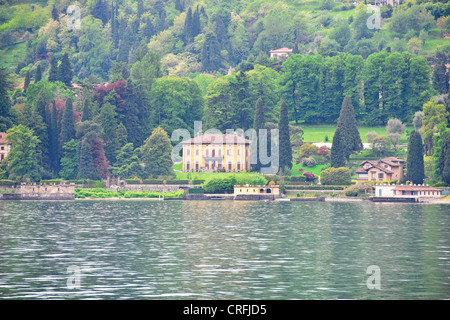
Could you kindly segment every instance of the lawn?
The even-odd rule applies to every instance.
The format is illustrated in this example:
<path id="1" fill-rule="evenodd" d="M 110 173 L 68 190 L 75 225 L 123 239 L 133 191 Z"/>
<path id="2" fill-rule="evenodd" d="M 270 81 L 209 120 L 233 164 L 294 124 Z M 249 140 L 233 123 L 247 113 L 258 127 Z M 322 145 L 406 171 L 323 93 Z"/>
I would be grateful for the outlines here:
<path id="1" fill-rule="evenodd" d="M 207 182 L 212 179 L 218 178 L 221 179 L 227 178 L 233 176 L 235 177 L 238 184 L 252 184 L 265 185 L 268 181 L 264 176 L 259 173 L 255 172 L 220 172 L 222 173 L 214 172 L 197 172 L 191 173 L 175 171 L 176 179 L 185 180 L 189 179 L 194 180 L 204 180 Z M 175 164 L 174 167 L 175 170 L 180 170 L 180 164 Z"/>
<path id="2" fill-rule="evenodd" d="M 329 166 L 327 165 L 317 165 L 313 167 L 308 167 L 304 166 L 301 164 L 295 164 L 294 162 L 292 169 L 292 176 L 300 176 L 304 174 L 302 173 L 300 173 L 299 170 L 301 168 L 305 170 L 302 172 L 307 172 L 305 171 L 311 172 L 316 175 L 320 175 L 322 168 Z"/>
<path id="3" fill-rule="evenodd" d="M 328 142 L 331 143 L 336 127 L 336 125 L 300 125 L 304 132 L 303 136 L 304 142 L 308 142 L 315 143 L 325 142 L 325 136 L 328 136 Z M 360 126 L 358 128 L 363 143 L 367 143 L 367 138 L 366 136 L 368 132 L 375 131 L 379 135 L 386 135 L 386 126 L 372 127 L 364 126 Z M 402 136 L 402 140 L 407 140 L 406 131 Z M 405 129 L 410 131 L 414 128 L 408 125 Z"/>

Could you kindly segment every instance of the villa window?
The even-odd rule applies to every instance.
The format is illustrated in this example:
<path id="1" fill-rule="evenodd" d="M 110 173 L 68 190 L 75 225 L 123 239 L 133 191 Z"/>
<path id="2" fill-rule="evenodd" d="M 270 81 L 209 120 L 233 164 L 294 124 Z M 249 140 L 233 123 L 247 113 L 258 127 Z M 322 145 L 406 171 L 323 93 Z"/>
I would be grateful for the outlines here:
<path id="1" fill-rule="evenodd" d="M 241 164 L 239 161 L 237 164 L 237 170 L 240 171 L 241 169 Z"/>
<path id="2" fill-rule="evenodd" d="M 376 179 L 376 171 L 372 171 L 374 172 L 371 172 L 371 177 L 372 179 Z"/>
<path id="3" fill-rule="evenodd" d="M 206 149 L 206 156 L 209 156 L 209 151 L 210 150 Z"/>
<path id="4" fill-rule="evenodd" d="M 190 162 L 188 161 L 186 165 L 186 170 L 189 171 L 190 169 Z"/>
<path id="5" fill-rule="evenodd" d="M 231 156 L 231 149 L 228 149 L 227 152 L 227 156 Z"/>
<path id="6" fill-rule="evenodd" d="M 231 171 L 232 169 L 232 165 L 230 161 L 228 164 L 228 171 Z"/>
<path id="7" fill-rule="evenodd" d="M 199 150 L 197 148 L 196 150 L 196 156 L 200 155 L 199 154 Z"/>
<path id="8" fill-rule="evenodd" d="M 219 149 L 218 152 L 219 157 L 222 156 L 222 152 L 221 151 L 223 150 Z"/>
<path id="9" fill-rule="evenodd" d="M 237 155 L 240 156 L 240 149 L 237 149 Z"/>
<path id="10" fill-rule="evenodd" d="M 378 176 L 379 179 L 383 179 L 384 178 L 384 174 L 383 173 L 379 173 Z"/>
<path id="11" fill-rule="evenodd" d="M 190 149 L 187 149 L 186 151 L 186 155 L 189 156 L 190 156 Z"/>

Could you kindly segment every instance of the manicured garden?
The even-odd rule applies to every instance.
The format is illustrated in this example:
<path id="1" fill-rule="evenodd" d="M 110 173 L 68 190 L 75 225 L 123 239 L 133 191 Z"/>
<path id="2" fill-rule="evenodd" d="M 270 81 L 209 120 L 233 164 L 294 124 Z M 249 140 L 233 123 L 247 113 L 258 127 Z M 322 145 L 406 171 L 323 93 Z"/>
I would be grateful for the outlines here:
<path id="1" fill-rule="evenodd" d="M 179 198 L 180 196 L 184 195 L 184 191 L 182 190 L 174 192 L 168 192 L 164 193 L 160 192 L 152 192 L 144 190 L 142 191 L 126 191 L 122 190 L 118 191 L 114 191 L 101 188 L 88 189 L 78 188 L 75 191 L 75 198 L 81 199 L 88 198 L 123 198 L 127 199 L 140 198 L 158 198 L 162 197 L 167 198 Z"/>

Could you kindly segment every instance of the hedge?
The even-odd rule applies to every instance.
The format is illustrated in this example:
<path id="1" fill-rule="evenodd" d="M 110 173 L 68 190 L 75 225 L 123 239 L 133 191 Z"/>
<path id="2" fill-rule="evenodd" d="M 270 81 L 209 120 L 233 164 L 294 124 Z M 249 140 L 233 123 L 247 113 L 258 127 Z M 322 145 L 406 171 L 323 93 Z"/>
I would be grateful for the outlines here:
<path id="1" fill-rule="evenodd" d="M 287 190 L 344 190 L 345 187 L 343 186 L 335 186 L 329 185 L 325 186 L 321 185 L 305 185 L 301 186 L 293 185 L 287 185 L 285 186 Z"/>
<path id="2" fill-rule="evenodd" d="M 166 184 L 176 185 L 181 184 L 189 184 L 189 180 L 166 180 Z"/>
<path id="3" fill-rule="evenodd" d="M 0 186 L 10 186 L 18 184 L 16 181 L 10 180 L 0 180 Z"/>
<path id="4" fill-rule="evenodd" d="M 203 179 L 199 179 L 195 180 L 192 180 L 192 184 L 196 185 L 201 184 L 202 184 L 206 181 Z"/>

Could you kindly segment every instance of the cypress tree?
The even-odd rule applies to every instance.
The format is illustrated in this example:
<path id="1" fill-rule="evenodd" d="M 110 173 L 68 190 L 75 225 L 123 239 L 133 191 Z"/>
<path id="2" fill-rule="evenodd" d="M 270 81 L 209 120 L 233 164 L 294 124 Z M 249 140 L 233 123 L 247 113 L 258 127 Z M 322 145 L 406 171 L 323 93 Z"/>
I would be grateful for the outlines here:
<path id="1" fill-rule="evenodd" d="M 192 33 L 193 39 L 199 34 L 201 33 L 200 16 L 199 8 L 198 5 L 192 17 Z"/>
<path id="2" fill-rule="evenodd" d="M 445 133 L 444 137 L 441 143 L 441 147 L 437 166 L 439 175 L 442 181 L 448 184 L 450 184 L 450 132 L 446 132 L 448 133 Z"/>
<path id="3" fill-rule="evenodd" d="M 59 141 L 59 155 L 62 155 L 62 152 L 64 144 L 70 140 L 75 138 L 75 128 L 73 110 L 72 99 L 69 98 L 66 102 L 66 104 L 64 109 L 60 126 L 61 127 Z"/>
<path id="4" fill-rule="evenodd" d="M 363 147 L 359 131 L 358 131 L 356 119 L 354 109 L 351 100 L 350 96 L 345 96 L 341 109 L 339 118 L 336 126 L 341 128 L 340 135 L 344 156 L 348 162 L 351 154 L 353 152 L 359 151 L 363 149 Z"/>
<path id="5" fill-rule="evenodd" d="M 37 67 L 35 76 L 35 80 L 34 83 L 35 83 L 39 82 L 42 78 L 41 64 L 40 66 L 40 63 Z"/>
<path id="6" fill-rule="evenodd" d="M 58 11 L 55 6 L 56 5 L 53 5 L 51 15 L 52 13 L 52 19 L 56 21 L 59 21 Z"/>
<path id="7" fill-rule="evenodd" d="M 43 94 L 40 94 L 36 102 L 34 115 L 35 113 L 36 117 L 32 121 L 33 125 L 31 127 L 40 140 L 41 156 L 41 166 L 45 167 L 46 169 L 50 169 L 51 165 L 49 160 L 50 154 L 49 126 L 49 117 L 46 99 Z"/>
<path id="8" fill-rule="evenodd" d="M 255 110 L 253 128 L 256 132 L 257 138 L 257 140 L 255 144 L 251 146 L 252 152 L 256 152 L 256 157 L 257 163 L 252 165 L 254 171 L 260 171 L 261 167 L 261 161 L 260 163 L 259 153 L 260 147 L 259 142 L 260 130 L 265 128 L 264 127 L 265 122 L 264 117 L 264 105 L 263 100 L 260 98 L 256 101 Z"/>
<path id="9" fill-rule="evenodd" d="M 289 129 L 288 108 L 286 103 L 283 99 L 280 109 L 280 114 L 278 126 L 279 132 L 279 160 L 280 170 L 283 170 L 284 173 L 286 169 L 292 169 L 292 151 L 290 137 Z"/>
<path id="10" fill-rule="evenodd" d="M 117 130 L 117 141 L 119 148 L 119 149 L 124 147 L 128 142 L 128 136 L 126 127 L 124 126 L 122 122 L 119 123 Z"/>
<path id="11" fill-rule="evenodd" d="M 73 77 L 71 66 L 69 59 L 68 53 L 64 53 L 59 68 L 59 81 L 63 82 L 66 86 L 71 87 L 72 75 Z"/>
<path id="12" fill-rule="evenodd" d="M 221 61 L 220 48 L 219 43 L 215 34 L 210 32 L 205 35 L 205 40 L 202 49 L 201 58 L 202 66 L 204 71 L 211 71 L 219 69 L 222 65 Z"/>
<path id="13" fill-rule="evenodd" d="M 137 5 L 137 16 L 139 20 L 144 12 L 144 6 L 142 0 L 138 0 Z"/>
<path id="14" fill-rule="evenodd" d="M 58 132 L 57 115 L 56 105 L 57 104 L 53 103 L 51 115 L 50 132 L 50 159 L 51 161 L 53 174 L 55 175 L 57 174 L 59 170 L 59 166 L 58 147 L 59 146 L 58 141 L 59 136 Z"/>
<path id="15" fill-rule="evenodd" d="M 437 51 L 436 54 L 436 61 L 435 66 L 433 72 L 433 85 L 436 90 L 441 94 L 444 94 L 448 92 L 449 86 L 449 74 L 447 73 L 446 62 L 446 55 L 445 53 L 441 51 Z"/>
<path id="16" fill-rule="evenodd" d="M 78 170 L 77 179 L 85 179 L 98 180 L 99 176 L 95 169 L 93 159 L 92 152 L 90 144 L 87 141 L 83 140 L 78 144 L 77 152 L 78 160 Z"/>
<path id="17" fill-rule="evenodd" d="M 157 127 L 152 133 L 152 135 L 147 139 L 142 147 L 142 152 L 143 160 L 145 164 L 145 168 L 146 174 L 153 177 L 164 176 L 173 176 L 174 174 L 172 166 L 173 166 L 173 162 L 171 157 L 172 149 L 172 145 L 168 136 L 165 130 L 161 127 Z"/>
<path id="18" fill-rule="evenodd" d="M 185 44 L 187 45 L 191 43 L 192 43 L 194 37 L 193 32 L 193 23 L 192 10 L 190 7 L 187 12 L 185 21 L 184 30 Z"/>
<path id="19" fill-rule="evenodd" d="M 28 69 L 25 76 L 23 91 L 25 94 L 30 83 L 30 75 Z"/>
<path id="20" fill-rule="evenodd" d="M 55 82 L 59 80 L 59 76 L 58 63 L 55 57 L 53 55 L 50 59 L 50 67 L 48 79 L 49 82 Z"/>
<path id="21" fill-rule="evenodd" d="M 90 99 L 88 98 L 87 97 L 84 101 L 82 115 L 82 119 L 80 120 L 84 121 L 91 120 L 92 118 L 92 114 L 90 104 Z"/>
<path id="22" fill-rule="evenodd" d="M 342 131 L 341 127 L 337 127 L 335 132 L 333 138 L 330 157 L 331 163 L 331 167 L 337 168 L 346 166 L 345 165 L 345 160 L 344 147 L 342 137 Z"/>
<path id="23" fill-rule="evenodd" d="M 181 1 L 182 0 L 175 0 L 175 9 L 181 12 L 184 10 L 184 7 Z"/>
<path id="24" fill-rule="evenodd" d="M 425 176 L 424 163 L 424 159 L 422 139 L 420 133 L 415 130 L 413 130 L 410 135 L 408 144 L 407 163 L 407 176 L 408 180 L 415 184 L 423 184 Z"/>

